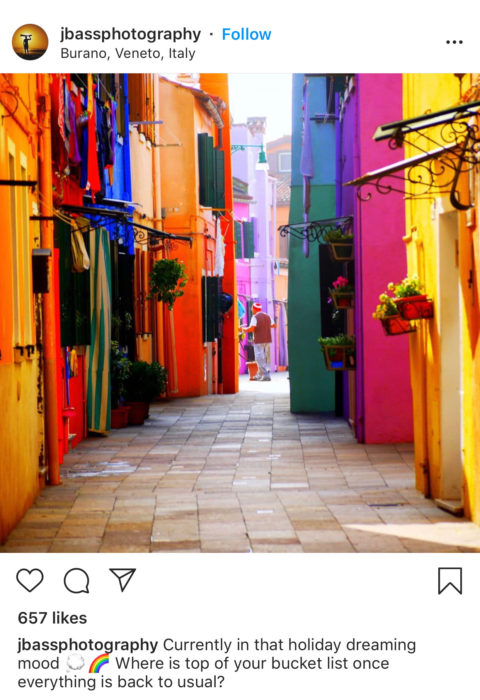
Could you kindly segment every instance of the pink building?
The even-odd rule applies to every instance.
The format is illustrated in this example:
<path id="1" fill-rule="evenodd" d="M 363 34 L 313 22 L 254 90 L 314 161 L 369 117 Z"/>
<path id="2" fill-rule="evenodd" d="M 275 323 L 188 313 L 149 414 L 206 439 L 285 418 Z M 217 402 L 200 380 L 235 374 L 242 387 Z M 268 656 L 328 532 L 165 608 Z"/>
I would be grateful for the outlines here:
<path id="1" fill-rule="evenodd" d="M 402 119 L 402 75 L 360 74 L 351 77 L 337 105 L 337 172 L 339 176 L 337 191 L 337 216 L 353 216 L 355 248 L 354 274 L 355 294 L 354 327 L 348 330 L 355 332 L 357 353 L 357 368 L 348 384 L 343 390 L 349 394 L 350 413 L 356 437 L 360 442 L 371 443 L 406 442 L 413 440 L 412 419 L 412 401 L 409 368 L 408 335 L 387 337 L 379 321 L 372 318 L 380 295 L 391 281 L 400 281 L 407 273 L 405 247 L 402 238 L 405 234 L 405 203 L 402 194 L 391 193 L 386 197 L 372 188 L 370 200 L 364 202 L 357 197 L 355 187 L 341 185 L 364 173 L 397 161 L 402 157 L 398 150 L 391 151 L 386 143 L 378 144 L 371 139 L 378 124 L 387 123 Z"/>

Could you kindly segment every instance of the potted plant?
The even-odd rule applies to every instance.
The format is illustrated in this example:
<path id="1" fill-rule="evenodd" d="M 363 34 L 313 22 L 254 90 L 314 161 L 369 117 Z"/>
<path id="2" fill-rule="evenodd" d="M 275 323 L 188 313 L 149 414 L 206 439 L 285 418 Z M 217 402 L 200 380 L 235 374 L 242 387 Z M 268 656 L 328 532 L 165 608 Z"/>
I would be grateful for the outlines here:
<path id="1" fill-rule="evenodd" d="M 135 425 L 141 425 L 148 416 L 150 402 L 158 395 L 164 393 L 166 388 L 167 370 L 157 362 L 149 363 L 142 361 L 134 361 L 131 366 L 131 370 L 126 385 L 126 394 L 129 407 L 130 405 L 129 423 Z"/>
<path id="2" fill-rule="evenodd" d="M 183 290 L 188 280 L 185 273 L 185 265 L 177 259 L 169 259 L 165 258 L 156 261 L 153 266 L 149 279 L 150 292 L 147 298 L 159 301 L 167 304 L 169 310 L 173 310 L 173 305 L 176 299 L 184 294 Z"/>
<path id="3" fill-rule="evenodd" d="M 378 297 L 380 302 L 372 315 L 374 319 L 380 320 L 386 334 L 390 336 L 413 332 L 417 329 L 411 325 L 410 321 L 402 319 L 399 313 L 397 305 L 395 300 L 385 292 Z"/>
<path id="4" fill-rule="evenodd" d="M 404 278 L 399 284 L 390 283 L 387 288 L 394 293 L 396 305 L 400 314 L 403 319 L 408 320 L 428 319 L 433 317 L 433 301 L 423 294 L 423 287 L 417 275 Z"/>
<path id="5" fill-rule="evenodd" d="M 328 244 L 330 253 L 332 260 L 341 261 L 346 261 L 353 260 L 353 233 L 349 230 L 343 230 L 340 226 L 326 231 L 323 235 L 324 242 Z"/>
<path id="6" fill-rule="evenodd" d="M 330 296 L 328 301 L 332 301 L 336 309 L 353 308 L 354 304 L 354 288 L 347 278 L 340 275 L 333 283 L 331 288 L 329 288 Z"/>
<path id="7" fill-rule="evenodd" d="M 128 422 L 128 416 L 130 409 L 124 405 L 126 393 L 126 385 L 130 372 L 132 363 L 121 350 L 118 341 L 111 341 L 110 366 L 111 392 L 111 428 L 121 428 L 126 426 Z"/>
<path id="8" fill-rule="evenodd" d="M 355 337 L 342 334 L 332 337 L 322 337 L 318 339 L 324 355 L 325 363 L 327 370 L 338 371 L 355 370 Z"/>

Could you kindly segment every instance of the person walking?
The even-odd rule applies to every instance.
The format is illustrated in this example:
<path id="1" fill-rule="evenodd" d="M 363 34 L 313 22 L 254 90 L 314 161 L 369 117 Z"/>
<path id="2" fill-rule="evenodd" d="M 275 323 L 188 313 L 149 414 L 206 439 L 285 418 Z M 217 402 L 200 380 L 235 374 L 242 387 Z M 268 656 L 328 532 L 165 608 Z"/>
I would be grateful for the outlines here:
<path id="1" fill-rule="evenodd" d="M 254 379 L 260 381 L 271 381 L 270 372 L 270 350 L 272 339 L 271 329 L 276 327 L 268 313 L 262 312 L 262 307 L 260 303 L 255 302 L 252 307 L 253 315 L 248 326 L 242 326 L 240 329 L 246 332 L 252 332 L 254 337 L 254 353 L 258 368 L 257 373 Z"/>

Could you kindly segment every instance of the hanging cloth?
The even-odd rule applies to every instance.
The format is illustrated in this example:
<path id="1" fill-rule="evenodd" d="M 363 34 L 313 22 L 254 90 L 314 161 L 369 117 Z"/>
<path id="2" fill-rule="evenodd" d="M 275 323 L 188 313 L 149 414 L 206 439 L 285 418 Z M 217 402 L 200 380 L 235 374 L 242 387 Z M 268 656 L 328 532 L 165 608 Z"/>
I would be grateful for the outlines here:
<path id="1" fill-rule="evenodd" d="M 72 220 L 71 225 L 71 242 L 72 264 L 72 271 L 80 273 L 90 268 L 90 262 L 83 235 L 78 226 L 75 220 Z"/>
<path id="2" fill-rule="evenodd" d="M 91 274 L 90 272 L 91 343 L 86 352 L 87 394 L 87 427 L 90 432 L 105 433 L 110 429 L 110 368 L 111 322 L 112 315 L 111 304 L 111 271 L 110 244 L 108 232 L 102 228 L 90 231 Z"/>
<path id="3" fill-rule="evenodd" d="M 92 80 L 92 76 L 88 73 L 87 96 L 88 132 L 88 183 L 92 198 L 94 199 L 96 193 L 101 191 L 101 185 L 98 166 L 97 151 L 96 116 L 96 106 L 94 94 L 94 86 Z"/>

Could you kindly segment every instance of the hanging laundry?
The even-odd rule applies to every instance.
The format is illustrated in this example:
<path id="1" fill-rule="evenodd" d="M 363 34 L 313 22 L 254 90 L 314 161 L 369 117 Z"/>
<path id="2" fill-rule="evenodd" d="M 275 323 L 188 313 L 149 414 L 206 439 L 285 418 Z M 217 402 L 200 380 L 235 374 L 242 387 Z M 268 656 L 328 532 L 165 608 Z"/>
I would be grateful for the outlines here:
<path id="1" fill-rule="evenodd" d="M 76 101 L 68 91 L 68 110 L 70 127 L 69 150 L 69 159 L 72 165 L 77 165 L 81 163 L 81 157 L 78 140 L 77 131 Z"/>
<path id="2" fill-rule="evenodd" d="M 87 102 L 88 124 L 88 185 L 93 199 L 97 193 L 101 191 L 101 182 L 99 172 L 96 148 L 97 149 L 96 110 L 94 91 L 94 86 L 91 74 L 88 74 L 87 81 Z"/>
<path id="3" fill-rule="evenodd" d="M 109 165 L 108 171 L 109 183 L 112 187 L 114 183 L 114 173 L 115 155 L 116 133 L 117 135 L 116 126 L 116 103 L 113 99 L 108 103 L 108 107 L 110 112 L 110 123 L 111 127 L 110 134 L 111 143 L 112 159 L 112 163 L 110 167 Z"/>
<path id="4" fill-rule="evenodd" d="M 88 102 L 87 91 L 83 91 L 77 98 L 77 109 L 79 105 L 77 120 L 77 133 L 80 146 L 81 168 L 80 185 L 82 188 L 86 188 L 88 180 L 88 119 L 87 104 Z"/>

